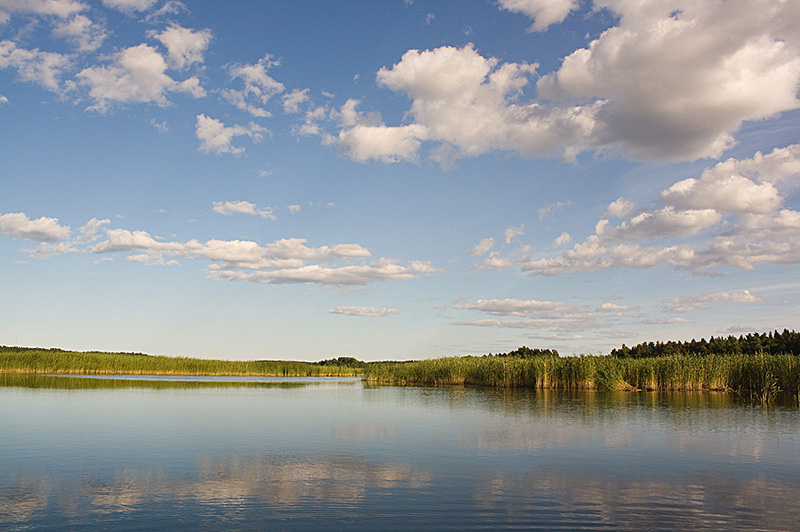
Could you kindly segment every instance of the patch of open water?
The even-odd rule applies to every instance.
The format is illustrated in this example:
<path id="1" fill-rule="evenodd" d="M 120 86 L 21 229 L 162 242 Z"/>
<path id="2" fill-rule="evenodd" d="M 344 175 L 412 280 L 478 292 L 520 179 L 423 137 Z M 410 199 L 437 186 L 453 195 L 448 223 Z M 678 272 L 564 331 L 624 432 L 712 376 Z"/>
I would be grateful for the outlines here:
<path id="1" fill-rule="evenodd" d="M 728 393 L 614 393 L 372 386 L 355 379 L 128 377 L 122 379 L 0 375 L 0 529 L 5 530 L 329 530 L 798 530 L 800 506 L 800 409 L 790 401 L 765 410 Z"/>

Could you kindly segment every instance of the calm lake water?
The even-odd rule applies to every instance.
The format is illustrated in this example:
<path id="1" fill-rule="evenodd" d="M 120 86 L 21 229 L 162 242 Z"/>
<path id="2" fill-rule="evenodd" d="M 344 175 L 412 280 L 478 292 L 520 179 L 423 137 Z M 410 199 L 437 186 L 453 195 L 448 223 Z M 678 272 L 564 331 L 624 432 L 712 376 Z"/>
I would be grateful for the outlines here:
<path id="1" fill-rule="evenodd" d="M 474 530 L 800 530 L 800 412 L 794 397 L 767 410 L 734 395 L 718 393 L 575 393 L 481 389 L 369 386 L 356 379 L 86 378 L 0 375 L 0 530 L 96 530 Z"/>

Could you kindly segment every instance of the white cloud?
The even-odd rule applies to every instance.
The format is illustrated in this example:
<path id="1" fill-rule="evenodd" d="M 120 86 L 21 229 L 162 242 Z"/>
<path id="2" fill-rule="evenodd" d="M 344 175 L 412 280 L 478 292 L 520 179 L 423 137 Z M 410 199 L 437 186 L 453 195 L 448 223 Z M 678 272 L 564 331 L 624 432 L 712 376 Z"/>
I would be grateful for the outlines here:
<path id="1" fill-rule="evenodd" d="M 188 13 L 189 9 L 183 3 L 178 0 L 167 0 L 162 7 L 147 14 L 145 21 L 149 23 L 159 20 L 166 15 L 177 15 L 183 12 Z"/>
<path id="2" fill-rule="evenodd" d="M 558 71 L 544 76 L 536 83 L 540 96 L 558 102 L 599 103 L 590 144 L 599 147 L 612 147 L 633 158 L 688 159 L 719 155 L 734 143 L 733 135 L 744 121 L 767 118 L 786 110 L 797 108 L 796 88 L 800 77 L 800 43 L 796 30 L 788 21 L 800 18 L 800 6 L 795 2 L 771 3 L 769 9 L 756 8 L 751 2 L 727 2 L 720 0 L 693 2 L 686 0 L 631 2 L 624 0 L 597 0 L 595 6 L 608 8 L 621 17 L 618 25 L 607 30 L 586 48 L 577 50 L 565 58 Z"/>
<path id="3" fill-rule="evenodd" d="M 197 115 L 196 128 L 196 136 L 201 142 L 199 150 L 207 153 L 211 152 L 220 154 L 225 153 L 230 153 L 235 155 L 239 155 L 245 152 L 244 147 L 234 147 L 231 142 L 234 137 L 241 136 L 248 136 L 255 142 L 260 141 L 263 137 L 263 133 L 268 130 L 252 122 L 245 126 L 238 125 L 230 126 L 226 126 L 219 120 L 202 115 Z"/>
<path id="4" fill-rule="evenodd" d="M 292 205 L 290 205 L 287 207 L 291 214 L 293 215 L 300 211 L 301 210 L 301 206 L 296 204 Z"/>
<path id="5" fill-rule="evenodd" d="M 37 84 L 48 90 L 58 93 L 62 91 L 60 79 L 64 71 L 71 68 L 72 64 L 68 56 L 51 52 L 42 52 L 37 49 L 29 50 L 18 47 L 13 41 L 0 41 L 0 69 L 11 68 L 16 69 L 19 80 Z"/>
<path id="6" fill-rule="evenodd" d="M 0 13 L 50 15 L 56 16 L 62 18 L 67 18 L 86 9 L 88 5 L 76 0 L 0 0 Z"/>
<path id="7" fill-rule="evenodd" d="M 510 244 L 513 240 L 523 235 L 524 235 L 524 224 L 517 227 L 510 227 L 506 229 L 504 234 L 505 236 L 505 240 L 506 244 Z"/>
<path id="8" fill-rule="evenodd" d="M 564 21 L 570 12 L 578 8 L 580 3 L 576 0 L 499 0 L 498 4 L 500 8 L 515 12 L 521 13 L 536 21 L 528 30 L 538 32 L 546 30 L 550 25 L 559 23 Z"/>
<path id="9" fill-rule="evenodd" d="M 211 31 L 207 29 L 196 31 L 173 23 L 169 27 L 159 34 L 154 34 L 154 37 L 162 43 L 168 49 L 168 60 L 172 68 L 183 69 L 195 63 L 204 63 L 204 54 L 208 47 L 212 39 L 212 35 Z"/>
<path id="10" fill-rule="evenodd" d="M 485 254 L 494 246 L 495 242 L 495 238 L 483 238 L 479 243 L 475 245 L 469 253 L 470 256 L 480 256 Z"/>
<path id="11" fill-rule="evenodd" d="M 606 215 L 621 219 L 626 217 L 627 215 L 631 213 L 635 205 L 633 202 L 628 201 L 621 197 L 609 204 Z"/>
<path id="12" fill-rule="evenodd" d="M 383 280 L 408 280 L 416 278 L 420 273 L 427 274 L 438 271 L 424 261 L 411 261 L 406 265 L 401 265 L 396 260 L 381 258 L 371 262 L 365 262 L 372 257 L 367 249 L 357 244 L 337 244 L 332 246 L 308 247 L 304 239 L 281 239 L 262 246 L 256 242 L 236 240 L 228 241 L 220 240 L 176 242 L 154 237 L 144 231 L 131 231 L 123 229 L 105 229 L 105 239 L 89 247 L 77 248 L 74 242 L 54 245 L 38 250 L 35 254 L 41 256 L 72 252 L 90 252 L 103 255 L 115 253 L 139 252 L 126 259 L 150 265 L 174 265 L 178 259 L 206 260 L 210 261 L 206 275 L 207 279 L 277 284 L 302 283 L 336 286 L 361 285 Z M 93 220 L 88 226 L 97 227 L 107 222 Z"/>
<path id="13" fill-rule="evenodd" d="M 511 299 L 495 299 L 489 300 L 481 299 L 473 303 L 458 303 L 453 306 L 457 309 L 475 310 L 498 316 L 540 316 L 552 319 L 559 318 L 583 318 L 589 316 L 589 310 L 587 306 L 547 301 Z"/>
<path id="14" fill-rule="evenodd" d="M 64 226 L 60 225 L 57 218 L 42 217 L 32 220 L 27 217 L 24 213 L 10 213 L 6 214 L 0 214 L 0 234 L 8 235 L 14 237 L 24 238 L 44 242 L 54 242 L 66 238 L 70 232 L 69 226 Z"/>
<path id="15" fill-rule="evenodd" d="M 425 137 L 425 127 L 414 125 L 394 127 L 358 125 L 352 128 L 341 131 L 338 140 L 340 153 L 359 162 L 365 162 L 369 160 L 376 160 L 386 163 L 394 163 L 404 160 L 413 162 L 418 159 L 417 152 L 421 144 L 420 139 Z"/>
<path id="16" fill-rule="evenodd" d="M 276 220 L 278 218 L 273 214 L 273 209 L 268 207 L 264 208 L 259 208 L 253 203 L 245 201 L 226 201 L 224 202 L 213 202 L 213 211 L 225 215 L 231 215 L 236 213 L 253 215 L 272 220 Z"/>
<path id="17" fill-rule="evenodd" d="M 659 319 L 648 319 L 641 320 L 641 323 L 655 325 L 664 325 L 685 324 L 692 323 L 692 320 L 687 319 L 683 318 Z"/>
<path id="18" fill-rule="evenodd" d="M 443 270 L 436 268 L 431 265 L 429 261 L 412 260 L 407 264 L 413 271 L 425 274 L 429 276 L 434 273 L 442 272 Z"/>
<path id="19" fill-rule="evenodd" d="M 667 204 L 683 209 L 713 209 L 720 212 L 741 214 L 748 213 L 763 214 L 775 211 L 782 203 L 777 189 L 770 183 L 759 184 L 741 175 L 731 175 L 721 178 L 709 173 L 709 179 L 705 176 L 699 180 L 691 178 L 678 182 L 668 189 L 662 192 L 661 196 Z"/>
<path id="20" fill-rule="evenodd" d="M 386 280 L 409 280 L 415 278 L 414 272 L 410 269 L 387 259 L 381 259 L 374 263 L 370 264 L 333 267 L 326 264 L 316 264 L 270 271 L 259 271 L 251 273 L 227 270 L 210 270 L 208 277 L 212 279 L 224 279 L 234 281 L 245 281 L 258 283 L 285 284 L 306 283 L 339 286 L 364 285 L 372 282 Z"/>
<path id="21" fill-rule="evenodd" d="M 7 97 L 3 95 L 0 95 L 0 104 L 4 104 L 9 103 L 9 101 Z"/>
<path id="22" fill-rule="evenodd" d="M 116 9 L 125 13 L 130 14 L 139 11 L 145 11 L 151 8 L 158 0 L 102 0 L 103 5 L 109 8 Z"/>
<path id="23" fill-rule="evenodd" d="M 167 97 L 168 92 L 187 92 L 196 98 L 205 94 L 196 76 L 181 82 L 177 82 L 166 74 L 167 64 L 163 57 L 153 48 L 145 43 L 134 47 L 124 49 L 113 56 L 113 62 L 110 66 L 89 67 L 77 74 L 81 82 L 90 87 L 90 95 L 96 102 L 91 108 L 100 112 L 105 112 L 112 102 L 125 103 L 154 103 L 160 106 L 165 106 L 169 104 Z"/>
<path id="24" fill-rule="evenodd" d="M 77 243 L 87 243 L 95 241 L 99 236 L 97 233 L 101 227 L 110 223 L 109 219 L 98 220 L 97 218 L 93 218 L 79 229 L 80 236 L 76 240 Z"/>
<path id="25" fill-rule="evenodd" d="M 54 25 L 52 32 L 53 37 L 66 39 L 71 44 L 77 48 L 80 52 L 90 52 L 95 50 L 100 47 L 107 36 L 106 30 L 93 22 L 87 17 L 79 13 L 67 20 L 62 21 Z"/>
<path id="26" fill-rule="evenodd" d="M 540 220 L 552 216 L 554 212 L 561 209 L 572 205 L 571 199 L 566 202 L 558 202 L 539 209 L 538 212 L 538 216 Z"/>
<path id="27" fill-rule="evenodd" d="M 566 232 L 563 232 L 560 236 L 555 239 L 552 245 L 553 249 L 569 243 L 572 239 L 570 235 Z"/>
<path id="28" fill-rule="evenodd" d="M 271 77 L 267 72 L 272 68 L 281 64 L 277 61 L 272 59 L 271 55 L 267 54 L 254 64 L 235 64 L 228 66 L 228 71 L 231 81 L 239 79 L 244 83 L 244 89 L 240 90 L 228 89 L 221 92 L 222 96 L 230 103 L 242 110 L 247 112 L 256 117 L 265 117 L 270 116 L 269 112 L 261 106 L 266 105 L 270 98 L 284 92 L 285 86 Z"/>
<path id="29" fill-rule="evenodd" d="M 300 105 L 309 99 L 308 95 L 309 89 L 296 89 L 283 96 L 283 104 L 284 112 L 289 113 L 296 113 L 300 112 Z"/>
<path id="30" fill-rule="evenodd" d="M 398 314 L 396 308 L 381 308 L 357 306 L 340 306 L 334 308 L 329 311 L 330 313 L 364 317 L 383 317 L 394 314 Z"/>
<path id="31" fill-rule="evenodd" d="M 663 191 L 659 203 L 632 214 L 632 204 L 621 199 L 612 203 L 606 213 L 620 217 L 633 216 L 614 225 L 609 219 L 601 219 L 595 227 L 595 233 L 558 256 L 532 259 L 528 256 L 513 258 L 493 254 L 483 261 L 482 267 L 499 269 L 514 266 L 532 274 L 551 275 L 624 267 L 651 268 L 667 264 L 699 274 L 709 274 L 724 266 L 751 270 L 758 264 L 800 264 L 800 212 L 782 207 L 785 200 L 778 187 L 789 193 L 800 184 L 800 145 L 793 145 L 743 160 L 730 159 L 705 170 L 699 179 L 685 179 Z M 644 241 L 657 239 L 672 241 L 661 245 L 644 245 Z"/>
<path id="32" fill-rule="evenodd" d="M 512 299 L 480 299 L 471 304 L 462 300 L 453 305 L 453 309 L 475 311 L 487 314 L 491 318 L 456 322 L 451 325 L 483 327 L 488 328 L 505 328 L 531 330 L 539 330 L 548 329 L 553 333 L 560 336 L 568 335 L 573 336 L 579 331 L 609 327 L 624 318 L 627 313 L 637 310 L 637 307 L 610 303 L 606 303 L 593 310 L 587 305 L 548 301 Z"/>
<path id="33" fill-rule="evenodd" d="M 142 254 L 138 255 L 133 255 L 126 257 L 126 260 L 134 262 L 139 262 L 147 266 L 175 266 L 181 264 L 176 260 L 167 260 L 160 254 Z"/>
<path id="34" fill-rule="evenodd" d="M 638 309 L 638 307 L 633 307 L 633 306 L 614 304 L 616 303 L 605 302 L 599 307 L 594 310 L 597 312 L 608 313 L 612 313 L 618 315 L 622 315 L 623 313 L 633 311 Z"/>
<path id="35" fill-rule="evenodd" d="M 752 294 L 747 290 L 740 290 L 742 291 L 716 293 L 704 292 L 700 294 L 685 296 L 663 301 L 662 308 L 664 312 L 678 312 L 682 313 L 700 309 L 708 309 L 710 303 L 723 302 L 730 302 L 751 303 L 764 301 L 762 297 Z"/>
<path id="36" fill-rule="evenodd" d="M 668 206 L 654 211 L 641 213 L 628 221 L 624 221 L 617 227 L 607 233 L 609 237 L 614 240 L 626 241 L 642 239 L 692 235 L 707 227 L 717 224 L 722 220 L 723 216 L 720 212 L 709 208 L 698 210 L 681 210 L 672 206 Z"/>
<path id="37" fill-rule="evenodd" d="M 418 161 L 422 146 L 430 146 L 429 157 L 447 167 L 459 158 L 481 155 L 491 150 L 510 151 L 532 157 L 560 155 L 569 161 L 584 151 L 613 150 L 633 159 L 687 160 L 719 156 L 736 142 L 734 136 L 744 122 L 765 119 L 800 106 L 796 93 L 800 78 L 800 38 L 791 22 L 800 18 L 800 5 L 796 2 L 773 2 L 768 9 L 754 8 L 752 2 L 668 0 L 664 1 L 595 0 L 595 9 L 608 8 L 619 21 L 587 46 L 568 55 L 557 70 L 544 75 L 531 87 L 538 65 L 506 62 L 479 54 L 472 45 L 407 51 L 398 63 L 378 70 L 377 85 L 407 94 L 412 102 L 406 116 L 410 123 L 400 126 L 380 124 L 359 133 L 345 125 L 339 136 L 343 153 L 359 161 Z M 575 3 L 510 0 L 501 5 L 533 15 L 539 30 L 564 18 Z M 375 136 L 385 136 L 382 142 L 374 142 Z"/>

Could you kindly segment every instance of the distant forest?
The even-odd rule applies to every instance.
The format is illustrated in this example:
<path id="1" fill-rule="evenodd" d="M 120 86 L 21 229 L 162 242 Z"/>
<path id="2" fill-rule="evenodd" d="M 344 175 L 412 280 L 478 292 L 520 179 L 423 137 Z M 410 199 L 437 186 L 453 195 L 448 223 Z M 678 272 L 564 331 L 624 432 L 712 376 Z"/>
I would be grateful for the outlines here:
<path id="1" fill-rule="evenodd" d="M 628 348 L 624 343 L 619 349 L 613 349 L 608 355 L 619 358 L 649 358 L 675 355 L 694 356 L 717 355 L 728 355 L 787 354 L 800 355 L 800 333 L 784 329 L 784 332 L 755 333 L 739 336 L 711 337 L 708 341 L 704 339 L 685 342 L 668 341 L 664 342 L 644 342 Z"/>

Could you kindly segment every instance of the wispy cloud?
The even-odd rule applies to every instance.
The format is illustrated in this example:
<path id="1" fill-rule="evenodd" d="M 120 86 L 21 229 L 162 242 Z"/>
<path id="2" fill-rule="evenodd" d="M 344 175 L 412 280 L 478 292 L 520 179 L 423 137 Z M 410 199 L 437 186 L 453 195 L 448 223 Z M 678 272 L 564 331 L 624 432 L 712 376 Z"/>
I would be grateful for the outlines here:
<path id="1" fill-rule="evenodd" d="M 196 116 L 196 136 L 201 142 L 199 150 L 208 153 L 214 152 L 218 154 L 229 153 L 235 155 L 242 155 L 246 150 L 242 147 L 233 147 L 232 139 L 239 136 L 248 136 L 255 142 L 260 141 L 267 129 L 252 122 L 245 126 L 238 125 L 226 126 L 219 120 L 202 114 Z"/>
<path id="2" fill-rule="evenodd" d="M 748 290 L 739 290 L 741 291 L 715 293 L 707 292 L 688 296 L 684 296 L 671 299 L 662 302 L 662 308 L 664 312 L 676 312 L 683 313 L 701 309 L 708 309 L 712 303 L 725 302 L 750 303 L 760 302 L 764 301 L 763 297 L 753 294 Z"/>
<path id="3" fill-rule="evenodd" d="M 621 198 L 611 203 L 605 212 L 621 220 L 615 223 L 605 217 L 597 222 L 594 234 L 555 257 L 532 258 L 526 254 L 516 257 L 496 255 L 485 258 L 481 267 L 499 269 L 517 265 L 523 272 L 547 276 L 624 267 L 633 268 L 652 268 L 667 264 L 698 274 L 712 273 L 724 267 L 752 269 L 759 264 L 800 264 L 800 212 L 783 207 L 787 195 L 779 190 L 792 191 L 800 186 L 800 143 L 783 148 L 777 148 L 767 154 L 756 153 L 752 158 L 740 160 L 729 159 L 705 170 L 699 178 L 684 179 L 664 190 L 652 205 L 633 211 L 631 202 Z"/>
<path id="4" fill-rule="evenodd" d="M 271 207 L 265 207 L 259 208 L 256 204 L 245 201 L 226 201 L 222 202 L 213 202 L 213 211 L 223 215 L 244 214 L 258 216 L 266 219 L 275 220 L 277 219 Z"/>
<path id="5" fill-rule="evenodd" d="M 328 312 L 335 314 L 340 314 L 352 316 L 367 317 L 385 317 L 393 314 L 397 314 L 397 310 L 394 308 L 382 308 L 358 306 L 340 306 L 332 309 Z"/>
<path id="6" fill-rule="evenodd" d="M 69 227 L 60 225 L 57 219 L 43 217 L 32 220 L 23 213 L 0 214 L 0 234 L 42 242 L 38 248 L 31 251 L 31 256 L 41 258 L 66 253 L 90 253 L 98 255 L 126 254 L 126 260 L 152 265 L 176 265 L 180 259 L 208 260 L 207 279 L 276 284 L 316 284 L 334 286 L 356 286 L 384 280 L 410 280 L 422 275 L 432 275 L 441 271 L 426 261 L 413 260 L 404 265 L 397 260 L 386 258 L 372 260 L 370 251 L 359 244 L 336 244 L 331 246 L 309 247 L 306 240 L 298 238 L 280 239 L 264 245 L 251 241 L 237 240 L 173 241 L 154 236 L 145 231 L 110 228 L 101 229 L 109 220 L 92 219 L 79 229 L 77 237 L 70 239 L 71 231 Z M 245 205 L 233 201 L 230 205 L 220 203 L 220 211 L 259 213 L 253 204 Z"/>

